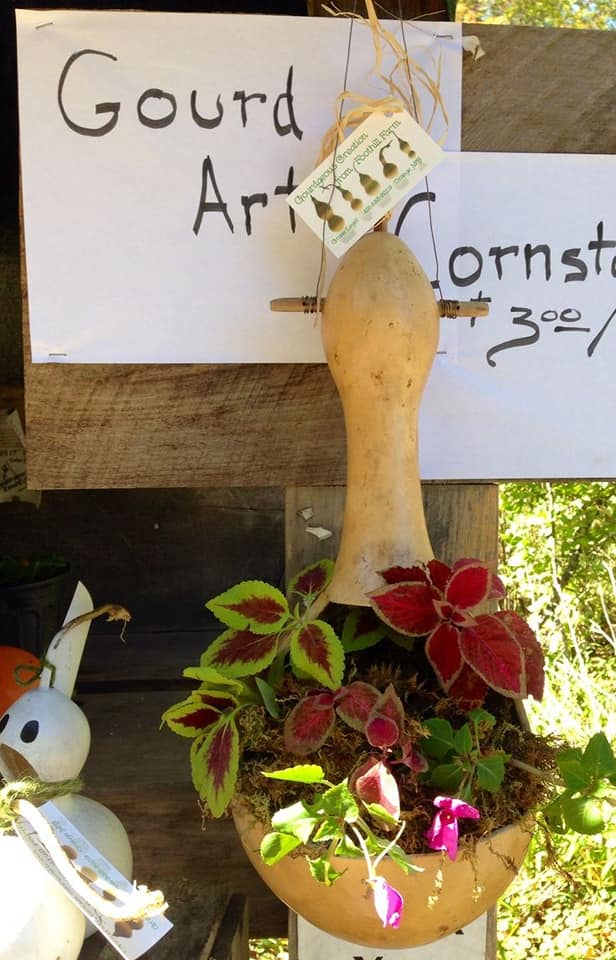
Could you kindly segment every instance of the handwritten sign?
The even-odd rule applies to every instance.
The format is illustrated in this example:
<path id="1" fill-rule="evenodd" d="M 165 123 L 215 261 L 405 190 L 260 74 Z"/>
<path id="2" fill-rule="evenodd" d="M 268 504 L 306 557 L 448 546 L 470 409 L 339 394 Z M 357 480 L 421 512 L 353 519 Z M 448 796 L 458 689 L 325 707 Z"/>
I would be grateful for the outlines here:
<path id="1" fill-rule="evenodd" d="M 350 23 L 339 19 L 48 10 L 18 12 L 20 138 L 31 335 L 34 362 L 270 362 L 323 360 L 318 331 L 302 320 L 271 315 L 268 304 L 272 296 L 311 292 L 319 271 L 320 247 L 285 200 L 314 166 L 323 136 L 336 117 L 336 98 L 343 88 Z M 415 24 L 404 27 L 410 54 L 434 78 L 439 73 L 449 124 L 438 109 L 429 134 L 448 149 L 460 149 L 461 34 L 459 24 Z M 377 99 L 387 92 L 373 75 L 374 53 L 369 29 L 354 25 L 347 88 Z M 428 120 L 434 106 L 427 95 L 418 96 L 419 113 Z M 394 68 L 386 59 L 383 73 Z"/>

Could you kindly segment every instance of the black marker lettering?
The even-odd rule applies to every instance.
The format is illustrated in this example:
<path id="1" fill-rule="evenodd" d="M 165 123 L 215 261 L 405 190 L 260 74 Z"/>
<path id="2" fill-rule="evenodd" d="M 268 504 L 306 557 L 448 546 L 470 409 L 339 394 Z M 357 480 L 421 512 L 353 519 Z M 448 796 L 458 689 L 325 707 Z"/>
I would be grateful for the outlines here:
<path id="1" fill-rule="evenodd" d="M 288 175 L 286 184 L 276 186 L 274 191 L 275 195 L 290 195 L 295 189 L 297 185 L 294 182 L 294 170 L 293 166 L 289 166 Z M 295 233 L 296 227 L 296 219 L 294 210 L 289 205 L 290 223 L 292 233 Z"/>
<path id="2" fill-rule="evenodd" d="M 190 100 L 191 115 L 194 122 L 202 128 L 211 129 L 218 127 L 222 120 L 224 109 L 222 103 L 220 94 L 219 93 L 216 100 L 217 116 L 213 118 L 207 118 L 203 117 L 198 113 L 196 104 L 197 90 L 192 90 Z"/>
<path id="3" fill-rule="evenodd" d="M 262 103 L 266 102 L 267 98 L 265 94 L 257 93 L 246 95 L 245 91 L 236 91 L 233 97 L 234 101 L 240 101 L 241 105 L 241 116 L 243 129 L 245 128 L 247 123 L 247 111 L 246 106 L 247 102 L 253 99 L 257 99 Z"/>
<path id="4" fill-rule="evenodd" d="M 498 352 L 509 349 L 526 345 L 530 345 L 538 341 L 540 336 L 538 324 L 533 321 L 528 319 L 532 313 L 531 309 L 519 307 L 511 307 L 511 312 L 519 312 L 520 316 L 514 317 L 512 321 L 513 325 L 518 325 L 527 327 L 534 332 L 528 336 L 516 338 L 506 341 L 491 348 L 487 351 L 486 358 L 488 365 L 495 368 L 496 364 L 492 358 Z"/>
<path id="5" fill-rule="evenodd" d="M 120 102 L 102 102 L 95 105 L 95 114 L 112 113 L 111 118 L 99 128 L 84 127 L 72 121 L 66 112 L 63 102 L 63 95 L 64 85 L 69 71 L 76 60 L 85 55 L 93 55 L 105 57 L 117 62 L 117 57 L 108 53 L 91 49 L 84 49 L 71 55 L 67 61 L 61 73 L 58 86 L 57 96 L 60 112 L 67 126 L 76 133 L 86 136 L 100 137 L 111 131 L 116 125 L 120 108 Z"/>
<path id="6" fill-rule="evenodd" d="M 137 114 L 140 121 L 145 126 L 156 129 L 163 128 L 170 125 L 175 118 L 177 111 L 177 103 L 174 96 L 157 88 L 150 88 L 143 93 L 140 97 L 137 104 Z M 143 111 L 144 104 L 150 99 L 159 100 L 165 100 L 169 102 L 171 109 L 167 115 L 157 119 L 148 117 Z"/>
<path id="7" fill-rule="evenodd" d="M 208 155 L 204 160 L 202 166 L 202 181 L 199 205 L 195 222 L 193 226 L 193 232 L 198 235 L 201 225 L 203 217 L 206 213 L 213 212 L 222 213 L 231 232 L 234 233 L 234 227 L 230 217 L 227 211 L 227 204 L 223 201 L 217 185 L 210 156 Z M 211 187 L 217 198 L 217 202 L 207 202 L 207 197 L 208 177 L 211 181 Z"/>
<path id="8" fill-rule="evenodd" d="M 250 236 L 252 231 L 251 207 L 257 203 L 266 208 L 268 201 L 267 193 L 256 193 L 258 194 L 244 195 L 241 197 L 241 201 L 245 214 L 245 227 L 247 235 Z"/>
<path id="9" fill-rule="evenodd" d="M 297 125 L 294 113 L 293 104 L 292 82 L 293 78 L 293 67 L 291 66 L 288 72 L 286 88 L 285 92 L 279 95 L 274 106 L 273 117 L 276 133 L 282 137 L 292 132 L 297 139 L 301 140 L 303 136 L 303 132 Z M 283 101 L 286 101 L 289 117 L 289 124 L 280 124 L 279 111 Z"/>
<path id="10" fill-rule="evenodd" d="M 533 247 L 529 242 L 524 246 L 524 253 L 526 278 L 530 280 L 531 272 L 531 258 L 541 252 L 544 256 L 545 279 L 549 282 L 551 275 L 551 251 L 549 246 L 545 244 L 539 244 Z"/>
<path id="11" fill-rule="evenodd" d="M 519 252 L 519 245 L 513 245 L 511 246 L 503 247 L 499 246 L 491 247 L 489 251 L 489 256 L 493 256 L 495 259 L 495 263 L 498 279 L 502 279 L 503 272 L 502 269 L 502 258 L 507 255 L 514 254 L 512 255 L 517 256 Z"/>
<path id="12" fill-rule="evenodd" d="M 601 251 L 604 249 L 616 247 L 616 241 L 603 240 L 603 233 L 604 225 L 602 220 L 597 225 L 596 229 L 597 235 L 597 240 L 589 242 L 588 247 L 589 250 L 596 250 L 595 261 L 595 268 L 598 276 L 601 272 Z M 612 273 L 614 276 L 614 260 L 612 263 Z"/>
<path id="13" fill-rule="evenodd" d="M 577 273 L 567 273 L 564 278 L 564 282 L 581 281 L 585 280 L 588 274 L 588 269 L 586 263 L 579 256 L 581 248 L 569 248 L 562 253 L 561 261 L 564 266 L 576 267 Z"/>
<path id="14" fill-rule="evenodd" d="M 458 286 L 468 286 L 478 281 L 481 275 L 483 267 L 483 259 L 479 251 L 475 248 L 471 246 L 464 246 L 453 249 L 449 261 L 449 271 L 452 282 Z M 459 276 L 454 269 L 457 258 L 468 255 L 475 256 L 477 263 L 476 268 L 466 277 Z"/>

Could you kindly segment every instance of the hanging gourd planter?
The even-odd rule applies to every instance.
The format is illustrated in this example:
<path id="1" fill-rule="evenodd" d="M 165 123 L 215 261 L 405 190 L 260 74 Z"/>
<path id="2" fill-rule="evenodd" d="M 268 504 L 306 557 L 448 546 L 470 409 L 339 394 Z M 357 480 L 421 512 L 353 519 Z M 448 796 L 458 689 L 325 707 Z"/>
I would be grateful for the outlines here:
<path id="1" fill-rule="evenodd" d="M 543 687 L 543 655 L 527 623 L 512 611 L 483 612 L 505 596 L 502 581 L 478 560 L 462 559 L 450 567 L 434 558 L 425 522 L 418 467 L 418 413 L 422 394 L 437 348 L 441 308 L 418 261 L 401 240 L 380 230 L 363 237 L 344 257 L 331 283 L 323 309 L 322 342 L 343 405 L 347 437 L 347 489 L 343 527 L 337 560 L 316 562 L 293 578 L 285 594 L 258 580 L 240 583 L 206 604 L 226 629 L 184 674 L 198 682 L 192 695 L 165 711 L 164 720 L 173 731 L 191 739 L 192 778 L 207 813 L 217 818 L 230 809 L 247 856 L 276 895 L 312 924 L 340 938 L 378 948 L 412 947 L 434 941 L 470 923 L 496 902 L 516 876 L 530 842 L 534 811 L 552 795 L 557 756 L 549 743 L 529 732 L 520 700 L 530 695 L 539 700 Z M 446 310 L 459 314 L 460 305 L 449 303 Z M 550 814 L 561 815 L 555 798 Z"/>

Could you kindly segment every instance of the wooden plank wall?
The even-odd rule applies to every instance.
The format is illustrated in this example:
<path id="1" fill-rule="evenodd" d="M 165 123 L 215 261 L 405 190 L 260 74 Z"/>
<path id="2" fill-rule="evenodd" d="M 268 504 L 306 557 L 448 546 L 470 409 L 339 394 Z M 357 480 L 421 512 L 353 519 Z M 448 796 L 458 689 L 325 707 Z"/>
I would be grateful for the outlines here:
<path id="1" fill-rule="evenodd" d="M 344 483 L 344 433 L 340 405 L 325 365 L 217 366 L 191 365 L 25 365 L 29 485 L 44 488 L 190 487 L 231 485 L 252 486 Z M 613 97 L 616 39 L 612 32 L 473 25 L 464 32 L 478 34 L 487 55 L 477 61 L 465 56 L 463 75 L 463 149 L 478 151 L 616 153 L 616 114 Z"/>

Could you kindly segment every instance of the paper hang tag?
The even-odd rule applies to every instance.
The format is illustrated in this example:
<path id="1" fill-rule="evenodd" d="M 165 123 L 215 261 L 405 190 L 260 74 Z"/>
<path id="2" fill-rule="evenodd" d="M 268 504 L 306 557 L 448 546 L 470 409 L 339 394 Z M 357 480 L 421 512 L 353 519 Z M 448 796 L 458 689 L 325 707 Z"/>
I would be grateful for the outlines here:
<path id="1" fill-rule="evenodd" d="M 83 913 L 100 931 L 125 960 L 136 960 L 172 929 L 173 924 L 163 915 L 131 921 L 117 921 L 103 915 L 90 905 L 71 887 L 54 863 L 35 830 L 26 819 L 19 817 L 14 822 L 15 830 L 44 869 L 60 884 L 67 895 Z M 134 890 L 133 884 L 120 873 L 113 866 L 62 813 L 53 802 L 49 801 L 38 808 L 38 812 L 45 818 L 73 865 L 100 895 L 104 896 L 108 885 L 129 896 Z M 122 900 L 109 900 L 116 906 L 122 906 Z"/>
<path id="2" fill-rule="evenodd" d="M 292 208 L 336 256 L 340 256 L 357 240 L 396 206 L 412 187 L 443 159 L 445 153 L 406 111 L 388 115 L 375 113 L 357 127 L 352 134 L 307 177 L 286 200 Z"/>

